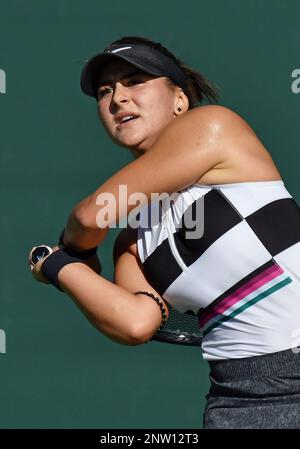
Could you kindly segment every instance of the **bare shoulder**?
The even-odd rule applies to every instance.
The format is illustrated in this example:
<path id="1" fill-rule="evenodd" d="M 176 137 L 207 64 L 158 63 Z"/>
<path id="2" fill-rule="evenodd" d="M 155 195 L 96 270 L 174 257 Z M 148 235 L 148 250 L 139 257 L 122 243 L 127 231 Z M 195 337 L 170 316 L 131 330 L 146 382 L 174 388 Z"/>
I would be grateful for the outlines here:
<path id="1" fill-rule="evenodd" d="M 221 105 L 202 105 L 187 112 L 190 113 L 193 120 L 203 120 L 207 123 L 224 125 L 229 126 L 244 126 L 249 127 L 249 125 L 245 119 L 240 115 L 236 112 L 229 108 Z"/>
<path id="2" fill-rule="evenodd" d="M 204 184 L 218 184 L 238 182 L 257 181 L 263 181 L 281 179 L 280 174 L 274 163 L 268 150 L 252 128 L 243 117 L 231 109 L 220 105 L 206 105 L 195 109 L 195 116 L 198 121 L 206 124 L 209 131 L 208 135 L 208 139 L 217 142 L 218 147 L 217 151 L 223 156 L 223 160 L 218 164 L 199 178 L 197 183 Z M 213 135 L 216 139 L 212 138 Z"/>
<path id="3" fill-rule="evenodd" d="M 194 148 L 196 151 L 204 149 L 209 144 L 210 148 L 214 148 L 217 152 L 220 147 L 220 140 L 223 140 L 225 136 L 242 127 L 246 130 L 251 130 L 246 121 L 238 114 L 232 110 L 224 106 L 218 105 L 203 105 L 198 107 L 191 109 L 180 115 L 174 120 L 170 122 L 158 140 L 158 145 L 153 145 L 159 147 L 159 151 L 163 147 L 174 143 L 178 148 L 181 142 L 189 146 L 191 152 Z"/>
<path id="4" fill-rule="evenodd" d="M 231 149 L 236 145 L 240 152 L 245 151 L 249 148 L 258 148 L 263 149 L 263 145 L 256 133 L 245 119 L 245 118 L 233 110 L 227 107 L 219 105 L 206 105 L 195 108 L 193 111 L 193 121 L 203 125 L 203 128 L 207 131 L 206 135 L 210 140 L 212 136 L 217 139 L 220 150 L 222 146 L 222 152 L 227 151 L 231 154 Z"/>
<path id="5" fill-rule="evenodd" d="M 233 140 L 239 139 L 242 134 L 244 138 L 253 138 L 256 134 L 243 117 L 231 109 L 227 107 L 219 105 L 203 105 L 189 110 L 174 120 L 174 134 L 178 136 L 184 136 L 187 142 L 196 143 L 202 141 L 211 145 L 215 144 L 216 150 L 223 147 L 222 152 L 224 151 L 225 147 L 224 143 L 228 140 L 229 146 L 231 145 Z"/>

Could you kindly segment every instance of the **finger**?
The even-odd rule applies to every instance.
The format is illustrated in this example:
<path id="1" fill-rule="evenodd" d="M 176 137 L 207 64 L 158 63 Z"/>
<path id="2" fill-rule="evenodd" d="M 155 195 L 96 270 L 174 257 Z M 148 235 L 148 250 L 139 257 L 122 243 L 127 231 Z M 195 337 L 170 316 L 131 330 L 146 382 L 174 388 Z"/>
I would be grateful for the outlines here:
<path id="1" fill-rule="evenodd" d="M 50 283 L 47 278 L 43 275 L 41 271 L 37 271 L 36 268 L 36 266 L 32 266 L 31 271 L 33 277 L 39 282 L 47 284 L 51 284 Z"/>

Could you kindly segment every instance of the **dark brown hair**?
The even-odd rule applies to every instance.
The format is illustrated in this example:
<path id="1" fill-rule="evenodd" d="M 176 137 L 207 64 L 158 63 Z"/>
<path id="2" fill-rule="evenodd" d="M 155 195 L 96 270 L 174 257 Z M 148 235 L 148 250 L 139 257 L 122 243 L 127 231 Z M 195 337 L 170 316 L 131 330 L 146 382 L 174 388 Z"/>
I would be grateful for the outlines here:
<path id="1" fill-rule="evenodd" d="M 176 57 L 165 47 L 161 43 L 153 41 L 143 37 L 137 36 L 125 36 L 111 43 L 112 44 L 120 44 L 139 43 L 147 45 L 158 50 L 165 55 L 171 58 L 182 70 L 186 78 L 188 88 L 187 89 L 186 94 L 189 100 L 189 109 L 195 108 L 205 100 L 210 103 L 218 103 L 219 94 L 218 91 L 220 88 L 211 82 L 199 72 L 189 67 L 181 60 Z M 176 85 L 172 79 L 168 78 L 171 87 L 172 86 Z"/>

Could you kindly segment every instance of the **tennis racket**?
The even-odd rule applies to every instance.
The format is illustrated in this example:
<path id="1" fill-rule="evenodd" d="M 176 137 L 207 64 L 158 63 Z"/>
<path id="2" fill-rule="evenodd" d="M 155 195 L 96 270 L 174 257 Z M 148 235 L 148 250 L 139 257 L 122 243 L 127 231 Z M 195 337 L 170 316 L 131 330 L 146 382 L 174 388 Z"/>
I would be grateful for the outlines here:
<path id="1" fill-rule="evenodd" d="M 157 332 L 151 339 L 152 340 L 167 343 L 191 346 L 201 346 L 203 336 L 199 328 L 198 318 L 192 311 L 188 311 L 184 313 L 179 312 L 169 304 L 169 317 L 162 329 Z"/>
<path id="2" fill-rule="evenodd" d="M 202 334 L 199 328 L 198 321 L 198 317 L 191 310 L 184 313 L 179 312 L 169 304 L 169 318 L 163 327 L 152 337 L 150 341 L 156 341 L 166 343 L 193 346 L 201 346 L 202 340 Z M 35 264 L 47 255 L 52 253 L 52 249 L 46 245 L 40 245 L 33 250 L 31 256 L 31 262 Z"/>

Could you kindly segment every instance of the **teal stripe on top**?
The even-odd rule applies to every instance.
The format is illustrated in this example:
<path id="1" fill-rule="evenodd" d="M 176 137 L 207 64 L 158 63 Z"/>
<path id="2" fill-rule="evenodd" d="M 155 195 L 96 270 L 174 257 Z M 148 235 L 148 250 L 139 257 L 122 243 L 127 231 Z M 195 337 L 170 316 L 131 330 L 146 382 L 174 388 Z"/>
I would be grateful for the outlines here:
<path id="1" fill-rule="evenodd" d="M 261 300 L 269 296 L 276 291 L 282 288 L 293 281 L 290 277 L 286 277 L 288 278 L 284 279 L 280 282 L 274 286 L 271 287 L 265 291 L 261 293 L 245 304 L 233 311 L 230 315 L 226 316 L 224 316 L 220 319 L 213 323 L 213 324 L 203 331 L 203 337 L 204 337 L 215 328 L 219 326 L 223 323 L 233 318 L 237 315 Z"/>

